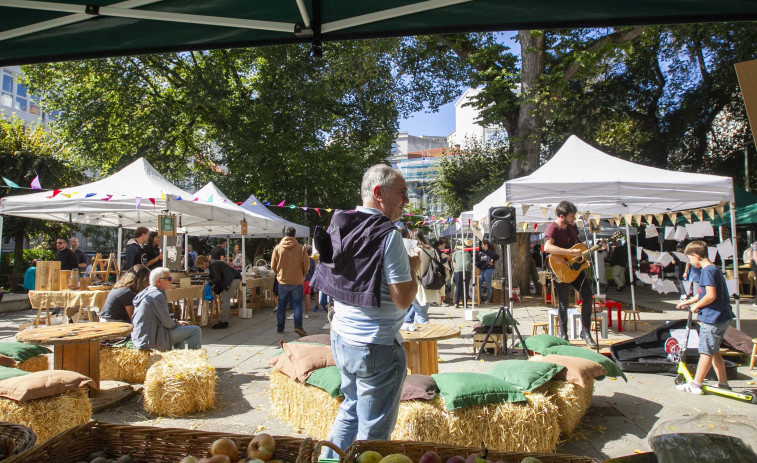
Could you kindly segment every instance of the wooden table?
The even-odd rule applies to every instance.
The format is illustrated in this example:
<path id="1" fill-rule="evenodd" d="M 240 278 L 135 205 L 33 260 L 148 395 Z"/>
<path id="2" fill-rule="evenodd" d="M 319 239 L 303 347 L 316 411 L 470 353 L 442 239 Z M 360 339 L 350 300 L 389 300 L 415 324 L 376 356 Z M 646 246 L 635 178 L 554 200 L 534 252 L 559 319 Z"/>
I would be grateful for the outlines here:
<path id="1" fill-rule="evenodd" d="M 54 369 L 74 371 L 91 378 L 100 390 L 100 341 L 124 336 L 131 333 L 133 327 L 130 323 L 112 322 L 89 322 L 39 327 L 26 330 L 16 334 L 16 340 L 23 343 L 54 346 Z"/>
<path id="2" fill-rule="evenodd" d="M 460 336 L 460 329 L 452 326 L 440 324 L 415 324 L 416 331 L 400 331 L 403 340 L 406 353 L 408 374 L 418 374 L 431 375 L 439 372 L 438 367 L 438 362 L 437 341 L 441 340 L 454 338 Z"/>
<path id="3" fill-rule="evenodd" d="M 91 291 L 87 290 L 82 291 L 74 290 L 46 291 L 29 291 L 28 295 L 31 307 L 37 310 L 37 315 L 32 326 L 37 327 L 41 322 L 51 326 L 51 320 L 49 309 L 61 307 L 66 309 L 76 307 L 80 310 L 76 313 L 77 318 L 82 309 L 90 307 L 95 307 L 102 308 L 111 287 L 105 287 L 108 289 Z M 87 311 L 89 320 L 92 321 L 91 313 Z M 45 318 L 43 318 L 42 312 L 43 308 L 45 311 Z"/>

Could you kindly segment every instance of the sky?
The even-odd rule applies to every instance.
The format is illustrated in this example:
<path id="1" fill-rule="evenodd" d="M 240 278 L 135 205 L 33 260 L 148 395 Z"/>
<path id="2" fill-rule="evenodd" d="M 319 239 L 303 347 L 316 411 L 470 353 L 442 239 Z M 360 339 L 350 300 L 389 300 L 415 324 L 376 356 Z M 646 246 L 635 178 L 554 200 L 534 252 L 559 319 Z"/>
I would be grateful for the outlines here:
<path id="1" fill-rule="evenodd" d="M 429 113 L 423 111 L 414 113 L 408 119 L 400 119 L 399 124 L 399 131 L 406 131 L 411 135 L 421 136 L 419 135 L 448 136 L 455 128 L 454 102 L 458 99 L 456 97 L 453 101 L 439 108 L 439 112 Z M 506 31 L 497 33 L 501 42 L 510 48 L 513 53 L 520 54 L 520 45 L 512 37 L 518 33 L 514 31 Z M 465 89 L 461 89 L 460 94 L 461 96 Z"/>

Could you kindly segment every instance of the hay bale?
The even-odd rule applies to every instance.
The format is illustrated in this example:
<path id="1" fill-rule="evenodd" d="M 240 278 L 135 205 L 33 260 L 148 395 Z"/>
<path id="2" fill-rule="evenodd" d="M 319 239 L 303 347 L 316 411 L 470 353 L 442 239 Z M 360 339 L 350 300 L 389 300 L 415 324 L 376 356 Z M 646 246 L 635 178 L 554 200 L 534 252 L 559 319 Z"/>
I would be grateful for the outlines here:
<path id="1" fill-rule="evenodd" d="M 208 362 L 206 352 L 201 349 L 196 350 L 177 350 L 166 352 L 148 369 L 144 384 L 144 403 L 146 411 L 160 416 L 177 417 L 200 411 L 208 410 L 215 407 L 216 372 L 214 367 Z"/>
<path id="2" fill-rule="evenodd" d="M 270 374 L 269 393 L 272 414 L 296 429 L 302 429 L 307 435 L 320 440 L 324 440 L 328 437 L 337 414 L 338 409 L 343 399 L 339 398 L 333 398 L 321 388 L 307 384 L 297 382 L 276 369 L 272 369 Z"/>
<path id="3" fill-rule="evenodd" d="M 56 396 L 28 401 L 23 403 L 19 403 L 9 399 L 0 398 L 0 421 L 12 422 L 26 426 L 32 429 L 37 436 L 37 444 L 42 442 L 70 428 L 91 421 L 92 409 L 86 387 L 79 390 Z"/>
<path id="4" fill-rule="evenodd" d="M 146 350 L 132 348 L 120 347 L 100 346 L 100 379 L 104 380 L 121 381 L 129 383 L 144 383 L 148 367 L 148 363 L 150 358 L 150 351 Z"/>
<path id="5" fill-rule="evenodd" d="M 558 417 L 557 421 L 562 435 L 568 435 L 574 431 L 589 408 L 593 394 L 594 384 L 593 380 L 585 387 L 580 386 L 566 381 L 558 380 L 551 380 L 534 391 L 545 395 L 557 405 Z"/>
<path id="6" fill-rule="evenodd" d="M 29 372 L 45 371 L 49 369 L 49 359 L 47 355 L 37 355 L 39 356 L 32 357 L 24 361 L 17 364 L 16 367 L 21 370 Z"/>
<path id="7" fill-rule="evenodd" d="M 391 440 L 402 440 L 422 442 L 442 442 L 448 434 L 448 428 L 447 417 L 439 395 L 430 401 L 420 400 L 402 401 L 399 408 L 397 422 L 391 436 Z"/>

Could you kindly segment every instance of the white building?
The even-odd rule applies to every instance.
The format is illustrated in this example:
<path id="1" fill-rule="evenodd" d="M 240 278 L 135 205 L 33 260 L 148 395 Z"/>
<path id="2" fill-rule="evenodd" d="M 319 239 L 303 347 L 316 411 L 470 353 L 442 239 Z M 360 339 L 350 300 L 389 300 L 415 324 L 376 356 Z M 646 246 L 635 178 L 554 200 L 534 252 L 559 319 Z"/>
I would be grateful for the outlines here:
<path id="1" fill-rule="evenodd" d="M 15 116 L 27 125 L 31 123 L 40 124 L 47 130 L 49 124 L 58 118 L 57 111 L 48 113 L 42 110 L 39 105 L 39 98 L 30 94 L 25 86 L 20 81 L 19 77 L 22 73 L 20 67 L 16 66 L 0 68 L 0 117 L 9 119 Z"/>
<path id="2" fill-rule="evenodd" d="M 503 137 L 507 135 L 504 129 L 498 126 L 483 126 L 476 122 L 479 116 L 479 110 L 473 106 L 464 106 L 476 95 L 480 93 L 480 89 L 469 88 L 463 94 L 454 104 L 455 118 L 455 129 L 447 136 L 448 146 L 457 146 L 464 147 L 466 139 L 477 139 L 483 141 L 489 141 L 495 137 Z"/>

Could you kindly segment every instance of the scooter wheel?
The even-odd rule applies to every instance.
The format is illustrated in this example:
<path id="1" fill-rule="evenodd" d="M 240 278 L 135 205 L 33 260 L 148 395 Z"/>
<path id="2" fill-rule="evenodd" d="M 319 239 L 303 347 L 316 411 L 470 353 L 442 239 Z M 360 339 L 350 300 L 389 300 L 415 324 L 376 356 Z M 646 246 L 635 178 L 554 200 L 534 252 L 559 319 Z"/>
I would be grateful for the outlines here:
<path id="1" fill-rule="evenodd" d="M 680 385 L 686 383 L 686 381 L 683 375 L 679 374 L 680 375 L 677 375 L 674 381 L 676 385 Z"/>

